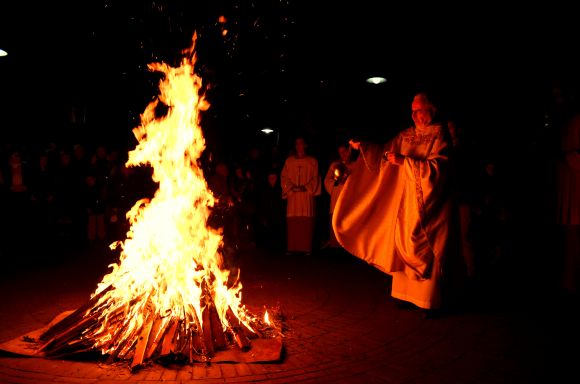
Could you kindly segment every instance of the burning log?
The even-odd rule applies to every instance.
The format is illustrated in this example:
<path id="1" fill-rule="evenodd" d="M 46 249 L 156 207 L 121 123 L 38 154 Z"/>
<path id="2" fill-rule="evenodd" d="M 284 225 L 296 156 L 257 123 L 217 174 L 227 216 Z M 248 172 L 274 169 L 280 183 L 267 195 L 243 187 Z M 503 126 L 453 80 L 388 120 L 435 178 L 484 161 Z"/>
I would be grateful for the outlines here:
<path id="1" fill-rule="evenodd" d="M 67 330 L 81 319 L 87 311 L 91 309 L 101 298 L 105 294 L 112 289 L 112 286 L 108 286 L 108 287 L 92 298 L 86 303 L 67 316 L 40 335 L 39 340 L 48 340 L 55 337 L 58 334 L 66 331 Z"/>
<path id="2" fill-rule="evenodd" d="M 171 325 L 168 329 L 167 333 L 163 337 L 162 345 L 160 355 L 162 357 L 168 356 L 170 354 L 175 352 L 176 348 L 176 343 L 177 331 L 179 323 L 177 319 L 171 319 L 170 321 Z"/>
<path id="3" fill-rule="evenodd" d="M 215 346 L 217 350 L 225 349 L 227 346 L 227 342 L 226 337 L 223 330 L 223 327 L 219 318 L 219 315 L 214 305 L 209 305 L 207 310 L 209 313 L 209 321 L 211 326 L 210 330 L 211 330 L 212 341 Z"/>
<path id="4" fill-rule="evenodd" d="M 153 337 L 147 347 L 147 350 L 145 354 L 145 358 L 147 359 L 151 358 L 154 353 L 158 348 L 162 339 L 165 335 L 165 332 L 169 323 L 169 318 L 159 318 L 156 319 L 152 329 L 151 334 Z"/>
<path id="5" fill-rule="evenodd" d="M 131 365 L 131 369 L 135 369 L 136 367 L 141 366 L 145 357 L 145 354 L 149 339 L 152 327 L 153 327 L 153 321 L 148 321 L 143 327 L 136 346 L 133 358 Z"/>
<path id="6" fill-rule="evenodd" d="M 228 309 L 226 314 L 230 325 L 230 331 L 235 341 L 238 346 L 242 351 L 246 351 L 250 349 L 251 345 L 250 341 L 247 334 L 252 332 L 232 313 L 231 309 Z"/>
<path id="7" fill-rule="evenodd" d="M 213 342 L 212 333 L 212 328 L 210 316 L 209 305 L 206 305 L 202 310 L 202 337 L 203 343 L 205 347 L 206 355 L 209 357 L 213 357 L 215 354 L 215 347 Z"/>
<path id="8" fill-rule="evenodd" d="M 173 356 L 177 359 L 183 358 L 191 363 L 197 361 L 209 361 L 218 351 L 227 349 L 231 344 L 236 345 L 242 351 L 248 351 L 251 347 L 251 338 L 258 337 L 259 332 L 251 330 L 236 316 L 231 308 L 226 309 L 226 332 L 210 294 L 205 292 L 202 296 L 206 303 L 201 312 L 202 316 L 200 322 L 193 310 L 183 312 L 183 319 L 170 315 L 163 317 L 155 313 L 151 304 L 144 305 L 144 322 L 127 333 L 128 320 L 123 318 L 127 311 L 125 307 L 116 308 L 107 319 L 108 326 L 115 329 L 108 329 L 108 340 L 99 346 L 105 351 L 116 345 L 109 353 L 108 362 L 120 359 L 131 360 L 130 366 L 133 371 L 142 366 L 145 361 Z M 98 350 L 91 339 L 91 335 L 98 334 L 105 328 L 99 322 L 99 312 L 102 308 L 100 300 L 107 290 L 105 290 L 88 301 L 95 307 L 87 309 L 88 304 L 78 309 L 44 332 L 39 340 L 42 344 L 39 350 L 45 353 L 45 356 L 55 358 L 78 353 Z M 203 289 L 209 291 L 208 285 L 202 284 Z"/>

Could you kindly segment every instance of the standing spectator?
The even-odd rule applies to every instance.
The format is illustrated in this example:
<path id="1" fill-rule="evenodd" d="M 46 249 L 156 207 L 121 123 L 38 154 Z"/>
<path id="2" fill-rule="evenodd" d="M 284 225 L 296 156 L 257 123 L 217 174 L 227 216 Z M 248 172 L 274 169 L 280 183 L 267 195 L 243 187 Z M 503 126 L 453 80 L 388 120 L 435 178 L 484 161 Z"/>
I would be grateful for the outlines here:
<path id="1" fill-rule="evenodd" d="M 91 172 L 96 179 L 96 175 L 91 169 L 91 157 L 87 152 L 86 148 L 82 143 L 78 143 L 73 146 L 72 152 L 71 163 L 75 185 L 74 186 L 76 192 L 73 196 L 74 200 L 73 220 L 73 224 L 71 228 L 74 239 L 82 243 L 86 242 L 87 236 L 86 225 L 88 221 L 86 206 L 87 197 L 83 194 L 87 192 L 87 177 Z"/>
<path id="2" fill-rule="evenodd" d="M 7 191 L 7 214 L 7 225 L 6 232 L 9 247 L 15 250 L 23 247 L 29 244 L 27 237 L 31 224 L 31 219 L 30 215 L 31 209 L 31 200 L 30 189 L 31 175 L 28 161 L 24 159 L 23 153 L 19 148 L 15 148 L 10 151 L 10 155 L 6 165 L 4 174 Z"/>
<path id="3" fill-rule="evenodd" d="M 561 277 L 563 291 L 567 295 L 578 298 L 578 294 L 580 278 L 580 110 L 576 109 L 569 120 L 561 126 L 560 137 L 560 152 L 556 162 L 557 185 L 557 194 L 556 221 L 559 225 L 564 247 Z"/>
<path id="4" fill-rule="evenodd" d="M 85 188 L 83 192 L 84 201 L 85 205 L 87 222 L 86 221 L 87 238 L 89 244 L 93 243 L 97 240 L 104 241 L 106 238 L 105 215 L 106 205 L 104 197 L 104 191 L 98 183 L 96 171 L 90 170 L 85 178 Z"/>
<path id="5" fill-rule="evenodd" d="M 447 118 L 447 126 L 451 140 L 450 160 L 451 168 L 451 181 L 454 198 L 458 208 L 461 248 L 462 254 L 465 261 L 467 276 L 473 284 L 482 277 L 482 266 L 481 261 L 477 256 L 477 236 L 481 235 L 475 228 L 477 219 L 482 213 L 483 196 L 490 191 L 484 189 L 482 185 L 484 178 L 479 151 L 475 142 L 471 140 L 463 128 L 463 124 L 455 118 Z M 493 166 L 487 170 L 486 174 L 493 178 Z M 495 196 L 493 196 L 493 203 L 496 203 Z"/>
<path id="6" fill-rule="evenodd" d="M 254 221 L 255 215 L 255 182 L 251 172 L 245 170 L 241 164 L 234 165 L 234 173 L 230 181 L 230 192 L 233 198 L 236 224 L 234 228 L 235 232 L 235 236 L 240 246 L 250 246 L 254 245 L 255 237 L 254 229 L 255 225 Z"/>
<path id="7" fill-rule="evenodd" d="M 55 184 L 54 195 L 56 211 L 56 227 L 59 237 L 66 239 L 80 240 L 77 236 L 78 227 L 83 227 L 83 223 L 78 221 L 81 204 L 80 198 L 81 190 L 72 161 L 72 155 L 68 150 L 62 149 L 59 153 L 59 160 L 56 166 L 55 175 Z"/>
<path id="8" fill-rule="evenodd" d="M 259 184 L 257 191 L 258 198 L 257 201 L 257 215 L 258 219 L 257 232 L 257 242 L 259 245 L 272 250 L 281 250 L 285 243 L 284 237 L 285 221 L 285 200 L 282 199 L 282 191 L 280 181 L 279 173 L 276 168 L 272 168 L 267 174 L 266 180 Z"/>
<path id="9" fill-rule="evenodd" d="M 135 168 L 127 166 L 126 163 L 120 163 L 113 168 L 105 190 L 107 208 L 106 209 L 107 216 L 106 219 L 108 229 L 107 236 L 110 241 L 121 241 L 125 239 L 130 228 L 130 223 L 127 217 L 127 213 L 136 203 L 139 199 L 147 197 L 143 194 L 142 185 L 136 178 Z"/>
<path id="10" fill-rule="evenodd" d="M 216 229 L 222 229 L 223 237 L 223 244 L 222 253 L 224 260 L 224 265 L 231 267 L 237 266 L 237 259 L 239 246 L 237 237 L 237 219 L 234 210 L 234 198 L 231 192 L 230 183 L 230 169 L 228 164 L 224 161 L 218 161 L 215 166 L 208 179 L 208 186 L 216 198 L 216 202 L 212 208 L 211 213 L 208 219 L 208 225 Z"/>
<path id="11" fill-rule="evenodd" d="M 288 156 L 284 164 L 281 174 L 282 197 L 287 200 L 287 253 L 297 252 L 304 253 L 308 255 L 312 253 L 314 232 L 316 219 L 316 197 L 321 194 L 321 178 L 319 174 L 317 159 L 306 153 L 307 144 L 304 138 L 300 136 L 295 139 L 294 153 Z"/>
<path id="12" fill-rule="evenodd" d="M 42 245 L 47 245 L 54 240 L 56 218 L 55 195 L 55 174 L 48 153 L 41 153 L 37 159 L 36 166 L 32 168 L 31 195 L 35 232 L 39 239 Z"/>

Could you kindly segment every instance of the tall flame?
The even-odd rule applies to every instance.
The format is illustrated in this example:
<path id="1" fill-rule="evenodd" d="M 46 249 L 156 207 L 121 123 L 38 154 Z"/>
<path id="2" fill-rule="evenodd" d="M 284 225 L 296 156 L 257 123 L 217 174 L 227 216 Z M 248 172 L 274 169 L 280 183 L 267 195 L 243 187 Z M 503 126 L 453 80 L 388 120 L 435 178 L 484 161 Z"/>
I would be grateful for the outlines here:
<path id="1" fill-rule="evenodd" d="M 168 321 L 177 318 L 188 321 L 191 327 L 201 328 L 203 306 L 208 302 L 205 296 L 209 293 L 219 315 L 224 330 L 229 327 L 227 312 L 231 310 L 236 317 L 251 330 L 252 319 L 241 302 L 241 284 L 236 277 L 230 280 L 229 271 L 222 268 L 222 233 L 205 225 L 215 200 L 208 187 L 198 160 L 206 145 L 200 126 L 200 112 L 210 108 L 202 93 L 202 80 L 194 72 L 196 57 L 194 51 L 196 38 L 195 34 L 191 47 L 186 50 L 180 66 L 175 68 L 163 63 L 149 64 L 149 70 L 160 72 L 164 75 L 159 84 L 160 93 L 158 99 L 150 103 L 141 116 L 141 125 L 132 130 L 139 143 L 129 154 L 127 166 L 151 165 L 153 172 L 153 180 L 158 183 L 158 189 L 151 200 L 142 199 L 127 213 L 131 226 L 126 239 L 111 245 L 121 249 L 119 264 L 111 264 L 112 272 L 105 276 L 92 296 L 100 296 L 97 306 L 100 311 L 100 327 L 85 336 L 94 338 L 104 354 L 131 344 L 149 315 Z M 155 116 L 160 102 L 167 107 L 167 114 L 161 117 Z M 122 325 L 118 320 L 120 313 L 123 317 Z"/>

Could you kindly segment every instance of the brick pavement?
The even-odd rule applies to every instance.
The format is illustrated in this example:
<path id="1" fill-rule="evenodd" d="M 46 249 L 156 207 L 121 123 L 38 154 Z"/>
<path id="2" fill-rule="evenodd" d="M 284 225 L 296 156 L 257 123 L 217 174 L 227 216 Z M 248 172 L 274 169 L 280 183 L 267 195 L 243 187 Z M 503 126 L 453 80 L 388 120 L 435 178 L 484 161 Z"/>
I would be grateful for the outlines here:
<path id="1" fill-rule="evenodd" d="M 0 353 L 0 383 L 239 383 L 256 382 L 279 383 L 532 383 L 546 381 L 565 369 L 565 363 L 573 361 L 562 352 L 563 345 L 577 337 L 578 316 L 571 307 L 561 306 L 540 288 L 531 290 L 494 281 L 495 289 L 486 288 L 473 305 L 435 319 L 425 319 L 415 311 L 397 308 L 389 296 L 390 278 L 345 252 L 328 251 L 309 256 L 288 256 L 250 249 L 242 253 L 240 261 L 244 302 L 250 310 L 278 306 L 285 317 L 284 355 L 281 361 L 264 364 L 200 364 L 164 367 L 156 364 L 131 374 L 125 364 L 108 365 L 95 361 L 54 360 L 12 356 Z M 26 261 L 24 255 L 12 264 L 8 263 L 1 276 L 0 343 L 43 326 L 62 311 L 76 308 L 84 303 L 106 271 L 107 251 L 103 249 L 86 250 L 78 248 L 51 262 Z"/>

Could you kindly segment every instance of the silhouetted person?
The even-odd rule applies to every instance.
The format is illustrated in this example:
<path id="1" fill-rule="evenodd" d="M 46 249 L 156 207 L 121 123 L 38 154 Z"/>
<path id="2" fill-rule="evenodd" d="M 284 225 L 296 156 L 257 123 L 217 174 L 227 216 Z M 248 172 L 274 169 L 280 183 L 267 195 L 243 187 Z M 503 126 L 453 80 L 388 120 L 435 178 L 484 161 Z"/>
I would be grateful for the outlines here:
<path id="1" fill-rule="evenodd" d="M 55 172 L 53 166 L 47 153 L 41 153 L 36 160 L 36 165 L 32 168 L 31 177 L 31 194 L 33 218 L 35 233 L 42 248 L 52 244 L 56 233 L 55 229 L 56 219 L 55 188 Z"/>
<path id="2" fill-rule="evenodd" d="M 7 194 L 6 209 L 7 224 L 3 230 L 6 234 L 6 241 L 9 249 L 18 252 L 32 244 L 29 231 L 31 226 L 31 173 L 30 165 L 20 149 L 14 149 L 10 152 L 7 163 L 3 164 L 5 170 L 4 177 Z"/>
<path id="3" fill-rule="evenodd" d="M 561 279 L 564 292 L 577 298 L 580 280 L 580 109 L 575 109 L 570 119 L 563 124 L 559 133 L 559 153 L 556 164 L 557 184 L 557 191 L 556 222 L 560 228 L 564 247 L 563 252 L 562 275 Z"/>
<path id="4" fill-rule="evenodd" d="M 277 169 L 271 169 L 265 178 L 259 185 L 257 191 L 257 216 L 258 220 L 257 233 L 257 237 L 258 245 L 273 250 L 282 250 L 285 245 L 285 240 L 284 236 L 286 227 L 285 220 L 285 202 L 282 198 L 282 191 L 280 181 L 280 177 Z"/>

